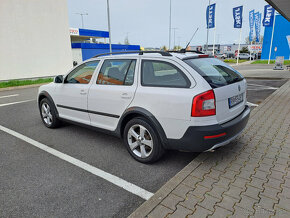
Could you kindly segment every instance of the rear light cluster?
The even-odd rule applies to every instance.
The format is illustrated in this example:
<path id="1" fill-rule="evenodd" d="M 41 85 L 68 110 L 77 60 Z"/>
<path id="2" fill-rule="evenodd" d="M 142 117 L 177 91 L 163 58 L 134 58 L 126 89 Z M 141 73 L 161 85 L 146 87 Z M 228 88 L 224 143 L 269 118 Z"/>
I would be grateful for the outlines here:
<path id="1" fill-rule="evenodd" d="M 209 90 L 209 91 L 202 93 L 198 95 L 193 98 L 192 109 L 191 116 L 194 117 L 200 117 L 216 115 L 215 96 L 213 90 Z"/>

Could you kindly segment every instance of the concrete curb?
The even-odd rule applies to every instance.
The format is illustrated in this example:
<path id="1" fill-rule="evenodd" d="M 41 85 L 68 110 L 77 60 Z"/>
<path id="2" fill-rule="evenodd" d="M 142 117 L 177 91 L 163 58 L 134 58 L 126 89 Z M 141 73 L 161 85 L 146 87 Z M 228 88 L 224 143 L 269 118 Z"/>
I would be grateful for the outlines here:
<path id="1" fill-rule="evenodd" d="M 50 84 L 48 83 L 43 83 L 39 84 L 35 84 L 22 86 L 17 86 L 4 88 L 0 88 L 0 92 L 3 91 L 8 91 L 20 89 L 32 88 L 36 87 L 40 87 L 41 85 Z"/>

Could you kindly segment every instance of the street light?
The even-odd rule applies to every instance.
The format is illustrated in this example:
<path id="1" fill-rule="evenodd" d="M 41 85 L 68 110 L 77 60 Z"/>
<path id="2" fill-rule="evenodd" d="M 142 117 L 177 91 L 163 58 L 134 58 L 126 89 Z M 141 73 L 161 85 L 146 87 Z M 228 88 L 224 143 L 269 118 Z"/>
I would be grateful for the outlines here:
<path id="1" fill-rule="evenodd" d="M 107 13 L 108 25 L 109 39 L 109 43 L 110 53 L 112 53 L 111 37 L 110 22 L 110 15 L 109 4 L 109 0 L 107 0 Z"/>
<path id="2" fill-rule="evenodd" d="M 84 15 L 88 15 L 88 13 L 74 13 L 80 15 L 81 17 L 82 24 L 82 28 L 84 28 L 84 24 L 83 17 Z"/>
<path id="3" fill-rule="evenodd" d="M 169 19 L 169 45 L 168 50 L 170 50 L 171 42 L 171 0 L 170 0 L 170 4 Z"/>
<path id="4" fill-rule="evenodd" d="M 174 39 L 173 50 L 175 46 L 175 31 L 179 28 L 172 28 L 172 29 L 174 32 Z"/>

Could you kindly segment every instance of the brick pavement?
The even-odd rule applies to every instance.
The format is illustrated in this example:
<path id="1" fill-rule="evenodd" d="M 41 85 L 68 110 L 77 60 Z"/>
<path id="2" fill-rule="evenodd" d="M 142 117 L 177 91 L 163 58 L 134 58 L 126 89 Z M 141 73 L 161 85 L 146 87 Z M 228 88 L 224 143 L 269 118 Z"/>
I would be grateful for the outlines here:
<path id="1" fill-rule="evenodd" d="M 202 153 L 187 166 L 169 181 L 150 199 L 141 205 L 130 217 L 148 217 L 152 218 L 171 217 L 247 217 L 290 217 L 290 80 L 270 96 L 258 107 L 253 110 L 247 126 L 242 135 L 229 145 L 219 149 L 212 153 Z"/>

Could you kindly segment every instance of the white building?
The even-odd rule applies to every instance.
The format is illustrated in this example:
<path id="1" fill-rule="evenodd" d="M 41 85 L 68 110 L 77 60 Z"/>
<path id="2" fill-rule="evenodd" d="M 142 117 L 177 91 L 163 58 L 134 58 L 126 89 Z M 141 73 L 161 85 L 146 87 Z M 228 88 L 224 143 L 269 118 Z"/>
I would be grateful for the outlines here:
<path id="1" fill-rule="evenodd" d="M 72 66 L 72 56 L 69 31 L 67 0 L 1 0 L 0 5 L 0 46 L 1 50 L 0 55 L 0 80 L 40 77 L 52 76 L 60 74 L 65 74 Z"/>

